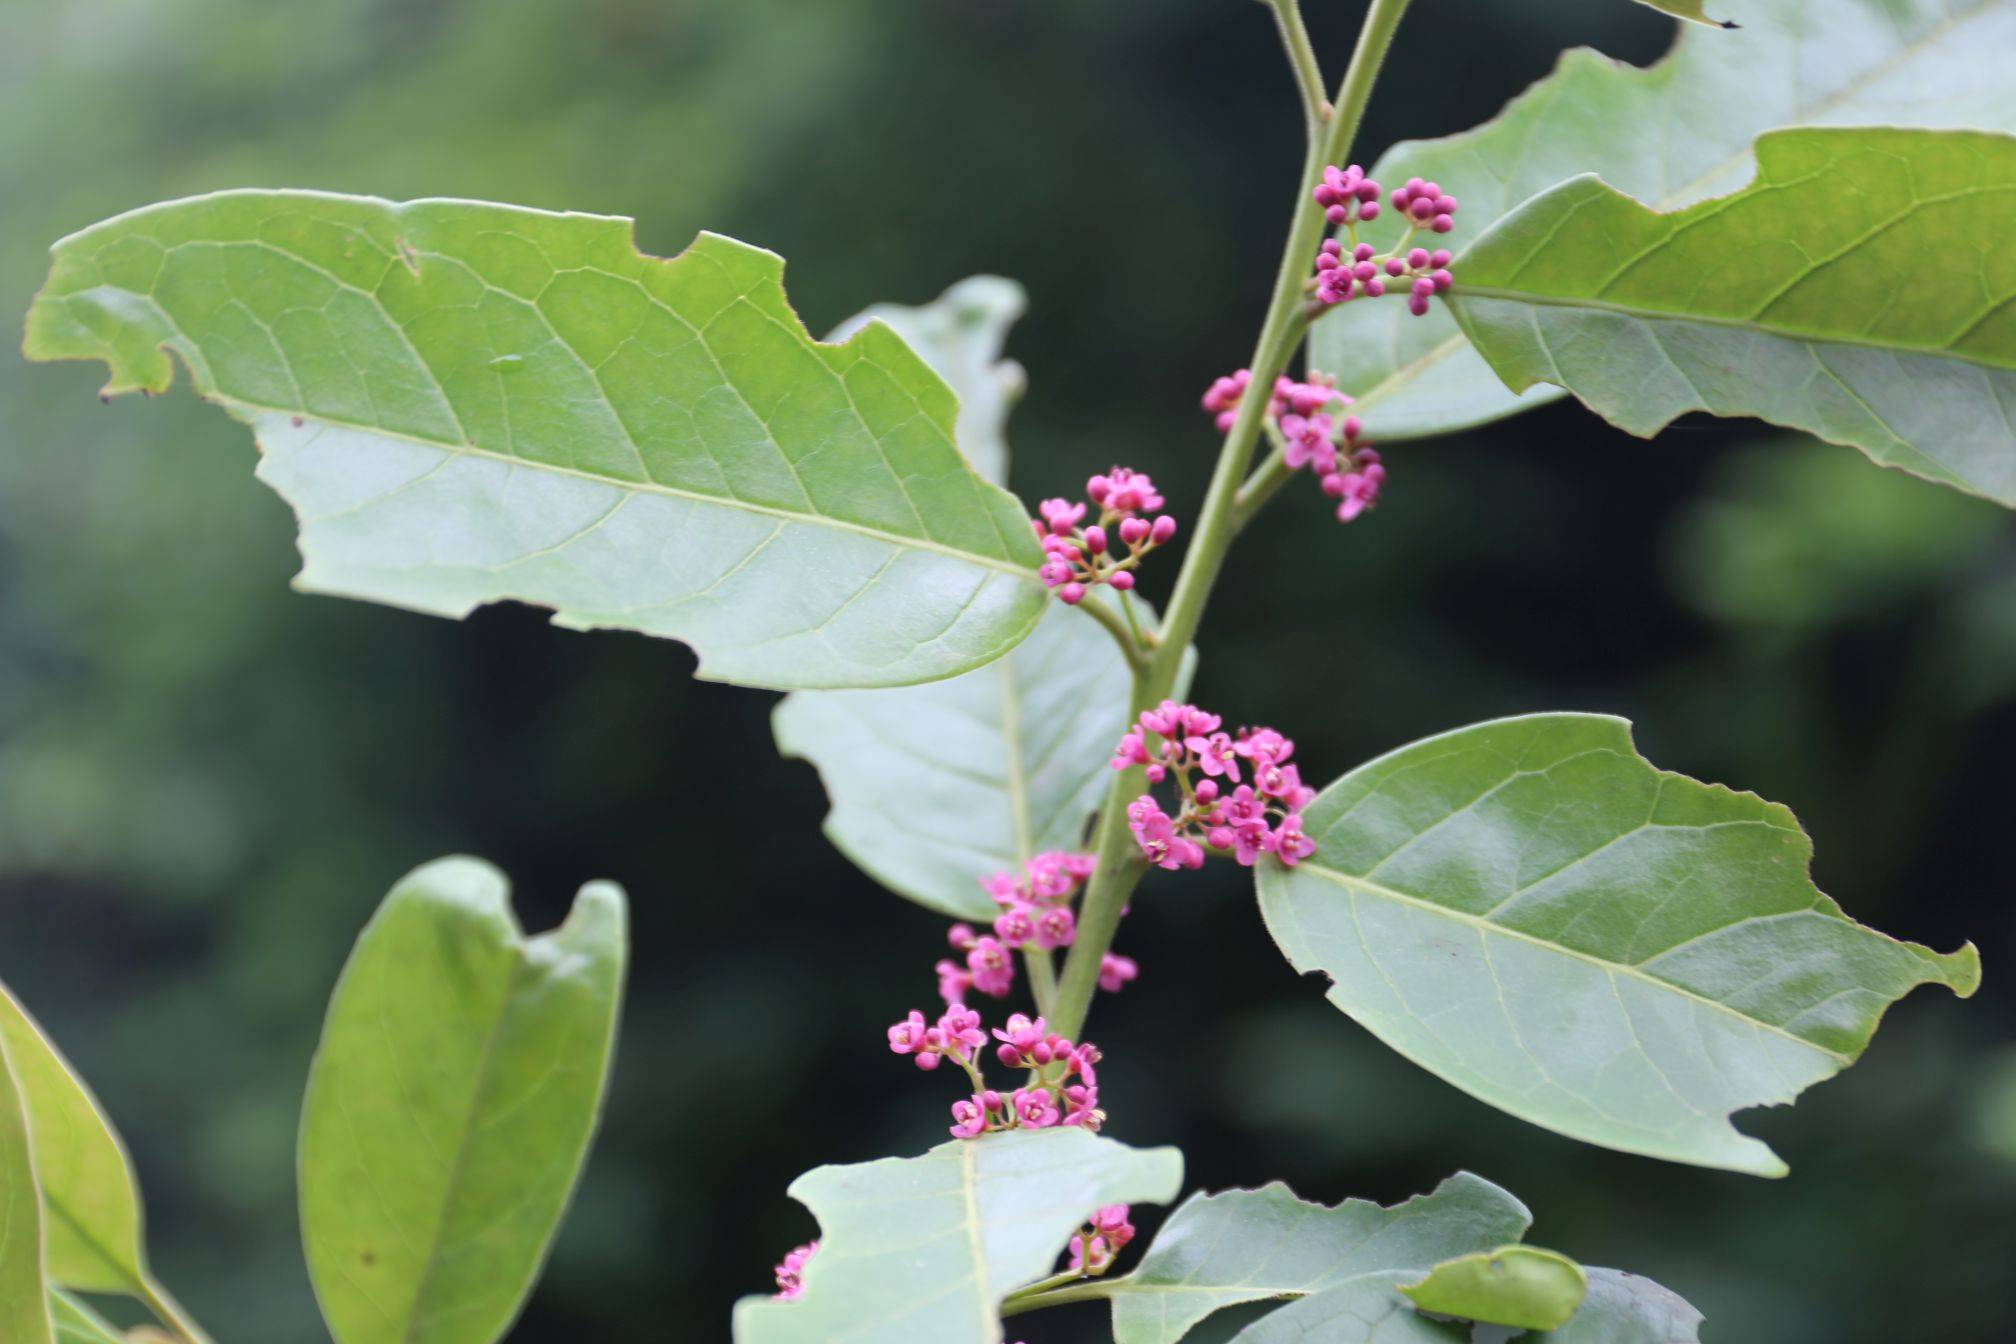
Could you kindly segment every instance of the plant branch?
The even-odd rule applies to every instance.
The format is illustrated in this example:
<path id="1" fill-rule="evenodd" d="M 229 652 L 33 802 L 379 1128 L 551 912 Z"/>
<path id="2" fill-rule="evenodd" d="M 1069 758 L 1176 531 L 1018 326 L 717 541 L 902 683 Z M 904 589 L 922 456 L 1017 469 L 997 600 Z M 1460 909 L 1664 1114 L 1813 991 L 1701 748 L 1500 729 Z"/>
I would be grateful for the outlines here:
<path id="1" fill-rule="evenodd" d="M 1357 45 L 1321 137 L 1313 137 L 1291 215 L 1291 224 L 1273 291 L 1251 361 L 1252 376 L 1227 433 L 1161 628 L 1159 644 L 1135 682 L 1134 712 L 1169 697 L 1237 529 L 1236 500 L 1261 432 L 1274 381 L 1305 334 L 1304 285 L 1328 221 L 1311 196 L 1324 166 L 1347 158 L 1376 78 L 1409 0 L 1370 0 Z M 1074 1040 L 1081 1032 L 1097 983 L 1099 970 L 1130 894 L 1146 869 L 1126 824 L 1125 804 L 1145 790 L 1145 775 L 1139 766 L 1120 772 L 1107 795 L 1097 834 L 1098 861 L 1081 905 L 1076 938 L 1063 968 L 1050 1028 Z"/>
<path id="2" fill-rule="evenodd" d="M 1283 440 L 1278 429 L 1270 420 L 1264 427 L 1272 449 L 1269 454 L 1240 487 L 1235 498 L 1232 526 L 1237 530 L 1243 530 L 1253 517 L 1266 506 L 1295 473 L 1286 465 Z"/>
<path id="3" fill-rule="evenodd" d="M 1130 621 L 1096 596 L 1089 593 L 1078 605 L 1078 609 L 1093 617 L 1113 636 L 1130 668 L 1138 679 L 1146 672 L 1149 661 L 1148 651 L 1129 628 Z"/>
<path id="4" fill-rule="evenodd" d="M 1301 95 L 1306 124 L 1312 144 L 1316 139 L 1322 124 L 1332 113 L 1332 106 L 1325 96 L 1325 84 L 1318 59 L 1304 24 L 1298 0 L 1263 0 L 1272 10 Z"/>
<path id="5" fill-rule="evenodd" d="M 1024 948 L 1024 962 L 1029 978 L 1032 997 L 1037 1015 L 1047 1017 L 1052 1010 L 1057 986 L 1055 967 L 1051 953 L 1032 944 Z"/>
<path id="6" fill-rule="evenodd" d="M 1093 1278 L 1081 1280 L 1056 1287 L 1047 1287 L 1048 1280 L 1006 1297 L 1000 1308 L 1000 1316 L 1006 1317 L 1044 1308 L 1110 1296 L 1109 1282 L 1119 1282 Z"/>
<path id="7" fill-rule="evenodd" d="M 164 1287 L 144 1272 L 136 1286 L 136 1297 L 161 1323 L 187 1344 L 213 1344 L 211 1338 L 189 1315 Z"/>

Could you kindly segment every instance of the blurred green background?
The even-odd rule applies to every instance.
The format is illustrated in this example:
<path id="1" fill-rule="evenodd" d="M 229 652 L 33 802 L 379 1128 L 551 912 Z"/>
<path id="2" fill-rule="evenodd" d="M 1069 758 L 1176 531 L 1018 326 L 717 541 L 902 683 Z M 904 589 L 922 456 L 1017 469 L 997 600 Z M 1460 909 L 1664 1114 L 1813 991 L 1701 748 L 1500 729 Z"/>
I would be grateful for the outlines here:
<path id="1" fill-rule="evenodd" d="M 249 436 L 185 394 L 100 405 L 94 368 L 30 368 L 10 354 L 0 372 L 0 967 L 90 1077 L 137 1153 L 161 1274 L 225 1341 L 321 1339 L 293 1225 L 292 1125 L 323 1002 L 356 929 L 399 873 L 450 850 L 486 854 L 515 876 L 528 923 L 549 924 L 581 879 L 616 877 L 636 904 L 636 967 L 606 1130 L 518 1339 L 726 1338 L 726 1311 L 812 1223 L 782 1192 L 804 1166 L 922 1148 L 941 1135 L 949 1092 L 886 1056 L 883 1024 L 929 999 L 942 922 L 874 888 L 821 839 L 816 777 L 770 747 L 770 696 L 693 682 L 685 649 L 636 637 L 558 633 L 525 609 L 489 609 L 462 625 L 289 592 L 292 526 L 282 503 L 252 480 Z M 2001 1340 L 2016 1305 L 2016 1064 L 2009 836 L 2016 783 L 2016 523 L 1996 508 L 1872 467 L 1851 451 L 1692 420 L 1647 445 L 1560 405 L 1456 440 L 1395 448 L 1387 504 L 1347 530 L 1296 488 L 1236 557 L 1205 633 L 1201 700 L 1290 730 L 1317 779 L 1420 735 L 1503 713 L 1566 707 L 1628 714 L 1655 761 L 1792 804 L 1817 840 L 1819 883 L 1870 923 L 1942 947 L 1979 942 L 1989 986 L 1969 1005 L 1929 991 L 1899 1006 L 1863 1064 L 1788 1110 L 1745 1117 L 1794 1167 L 1782 1183 L 1686 1169 L 1582 1147 L 1496 1114 L 1388 1053 L 1285 968 L 1235 871 L 1149 884 L 1122 936 L 1144 976 L 1096 1018 L 1118 1137 L 1180 1144 L 1204 1187 L 1288 1179 L 1309 1197 L 1401 1197 L 1468 1166 L 1527 1199 L 1542 1243 L 1656 1276 L 1709 1312 L 1711 1341 Z M 1016 489 L 1035 500 L 1117 460 L 1150 470 L 1189 515 L 1216 446 L 1195 396 L 1249 350 L 1299 159 L 1299 124 L 1266 12 L 1248 0 L 320 0 L 0 0 L 0 313 L 22 314 L 56 236 L 137 204 L 237 184 L 480 197 L 637 216 L 641 244 L 663 254 L 712 227 L 786 254 L 793 297 L 816 331 L 874 300 L 920 301 L 978 270 L 1024 280 L 1033 308 L 1011 344 L 1032 382 L 1013 424 Z M 1473 126 L 1579 42 L 1642 63 L 1667 45 L 1671 21 L 1620 0 L 1418 1 L 1368 123 L 1364 148 Z M 1349 45 L 1356 5 L 1309 5 L 1333 69 Z M 1100 1338 L 1098 1313 L 1029 1320 L 1031 1344 Z"/>

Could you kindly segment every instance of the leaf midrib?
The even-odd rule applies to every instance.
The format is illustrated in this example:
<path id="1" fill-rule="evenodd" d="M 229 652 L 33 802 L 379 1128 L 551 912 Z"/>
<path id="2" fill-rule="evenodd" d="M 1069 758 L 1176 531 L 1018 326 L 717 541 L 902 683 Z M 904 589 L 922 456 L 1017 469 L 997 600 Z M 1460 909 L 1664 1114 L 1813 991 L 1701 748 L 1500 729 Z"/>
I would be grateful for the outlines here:
<path id="1" fill-rule="evenodd" d="M 467 443 L 452 443 L 296 408 L 271 406 L 215 390 L 202 393 L 204 400 L 253 415 L 296 416 L 313 423 L 399 441 L 450 454 L 465 454 L 517 468 L 541 471 L 587 481 L 606 488 L 667 497 L 719 508 L 733 509 L 801 524 L 852 532 L 889 545 L 939 554 L 962 562 L 996 570 L 1036 585 L 1035 571 L 1010 561 L 964 550 L 927 538 L 913 537 L 817 513 L 806 513 L 668 486 L 655 481 L 634 482 L 528 458 L 519 457 Z"/>
<path id="2" fill-rule="evenodd" d="M 1613 975 L 1622 973 L 1665 992 L 1670 992 L 1716 1010 L 1752 1026 L 1822 1054 L 1846 1068 L 1856 1057 L 1826 1047 L 1766 1020 L 1757 1018 L 1732 1006 L 1643 970 L 1639 965 L 1606 959 L 1356 876 L 1305 859 L 1295 871 L 1312 873 L 1343 887 L 1437 914 L 1487 934 L 1495 934 L 1594 965 Z"/>
<path id="3" fill-rule="evenodd" d="M 1953 360 L 1997 371 L 2016 371 L 2016 363 L 1996 363 L 1945 347 L 1880 341 L 1865 336 L 1802 331 L 1791 327 L 1773 326 L 1751 319 L 1673 311 L 1596 299 L 1554 295 L 1497 286 L 1467 284 L 1462 287 L 1462 298 L 1476 297 L 1517 304 L 1607 312 L 1641 321 L 1680 322 L 1713 326 L 1806 343 L 1854 346 L 1890 354 L 1905 353 Z"/>

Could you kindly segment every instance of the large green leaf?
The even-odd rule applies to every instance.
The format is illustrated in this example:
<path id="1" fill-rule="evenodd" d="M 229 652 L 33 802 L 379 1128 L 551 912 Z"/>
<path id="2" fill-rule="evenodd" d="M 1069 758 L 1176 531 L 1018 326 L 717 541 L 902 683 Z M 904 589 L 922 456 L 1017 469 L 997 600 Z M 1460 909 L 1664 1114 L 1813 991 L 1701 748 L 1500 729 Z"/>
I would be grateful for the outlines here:
<path id="1" fill-rule="evenodd" d="M 1979 958 L 1971 944 L 1945 956 L 1855 924 L 1810 882 L 1811 844 L 1787 808 L 1657 769 L 1634 752 L 1627 722 L 1599 715 L 1545 714 L 1485 723 L 1413 744 L 1356 769 L 1325 790 L 1303 814 L 1316 853 L 1293 870 L 1265 863 L 1256 870 L 1268 928 L 1297 970 L 1328 975 L 1330 1000 L 1404 1055 L 1500 1109 L 1576 1138 L 1632 1152 L 1771 1176 L 1786 1169 L 1762 1142 L 1738 1133 L 1727 1117 L 1737 1109 L 1785 1102 L 1859 1058 L 1887 1006 L 1919 983 L 1942 983 L 1964 997 L 1979 985 Z"/>
<path id="2" fill-rule="evenodd" d="M 36 1172 L 47 1214 L 45 1230 L 49 1276 L 56 1283 L 82 1291 L 138 1294 L 147 1282 L 137 1181 L 121 1141 L 90 1091 L 19 1001 L 0 984 L 0 1035 L 28 1110 L 34 1143 Z"/>
<path id="3" fill-rule="evenodd" d="M 1758 417 L 1861 448 L 1879 462 L 2016 506 L 2016 256 L 1999 244 L 2016 234 L 2016 135 L 1983 132 L 1862 129 L 1774 131 L 1757 141 L 1758 178 L 1742 191 L 1668 215 L 1650 210 L 1593 177 L 1577 178 L 1529 202 L 1497 224 L 1467 255 L 1464 290 L 1451 301 L 1467 336 L 1510 386 L 1521 389 L 1543 381 L 1565 386 L 1599 414 L 1631 432 L 1649 436 L 1687 410 Z"/>
<path id="4" fill-rule="evenodd" d="M 841 324 L 827 340 L 844 341 L 873 321 L 887 325 L 947 383 L 958 399 L 957 444 L 973 468 L 989 481 L 1006 485 L 1009 453 L 1004 432 L 1008 414 L 1026 386 L 1026 375 L 1017 362 L 1000 358 L 1008 331 L 1026 310 L 1026 294 L 1017 282 L 982 274 L 955 283 L 932 302 L 919 306 L 879 303 Z"/>
<path id="5" fill-rule="evenodd" d="M 1557 68 L 1484 126 L 1447 138 L 1396 144 L 1377 164 L 1373 175 L 1392 185 L 1417 175 L 1437 180 L 1462 202 L 1446 245 L 1460 251 L 1521 202 L 1576 175 L 1590 172 L 1646 204 L 1668 211 L 1735 188 L 1753 175 L 1752 142 L 1763 131 L 1785 126 L 1874 124 L 2016 130 L 2016 82 L 2009 79 L 2007 53 L 2016 49 L 2016 0 L 1743 0 L 1716 15 L 1740 20 L 1740 31 L 1717 32 L 1683 24 L 1672 53 L 1647 70 L 1623 65 L 1584 48 L 1566 53 Z M 1320 321 L 1312 332 L 1311 366 L 1340 375 L 1375 438 L 1422 437 L 1496 419 L 1562 395 L 1544 383 L 1515 396 L 1491 371 L 1440 306 L 1417 320 L 1397 301 L 1348 303 Z M 1458 295 L 1473 278 L 1467 256 L 1456 268 Z M 1380 221 L 1367 236 L 1390 238 L 1393 221 Z"/>
<path id="6" fill-rule="evenodd" d="M 1490 1251 L 1467 1254 L 1434 1266 L 1419 1282 L 1399 1285 L 1399 1291 L 1424 1312 L 1526 1330 L 1552 1330 L 1567 1324 L 1587 1293 L 1587 1278 L 1581 1267 L 1568 1257 L 1552 1251 L 1525 1245 L 1506 1245 Z"/>
<path id="7" fill-rule="evenodd" d="M 1433 1192 L 1388 1208 L 1360 1199 L 1329 1207 L 1298 1199 L 1284 1184 L 1192 1197 L 1172 1213 L 1132 1273 L 1096 1282 L 1099 1293 L 1112 1299 L 1115 1344 L 1174 1344 L 1213 1312 L 1244 1302 L 1305 1297 L 1332 1290 L 1362 1276 L 1400 1273 L 1417 1278 L 1440 1262 L 1514 1241 L 1525 1233 L 1531 1217 L 1518 1199 L 1489 1182 L 1464 1172 L 1445 1181 Z"/>
<path id="8" fill-rule="evenodd" d="M 1703 1315 L 1677 1294 L 1647 1278 L 1614 1269 L 1587 1268 L 1587 1295 L 1571 1320 L 1558 1329 L 1525 1337 L 1520 1344 L 1699 1344 L 1698 1330 Z"/>
<path id="9" fill-rule="evenodd" d="M 914 687 L 859 691 L 795 692 L 780 703 L 772 720 L 780 752 L 813 762 L 833 802 L 823 830 L 858 866 L 892 890 L 954 917 L 991 920 L 998 911 L 977 880 L 1048 849 L 1076 849 L 1110 775 L 1105 744 L 1118 740 L 1126 724 L 1132 672 L 1108 633 L 1084 614 L 1057 603 L 1029 639 L 1001 660 L 958 678 Z"/>
<path id="10" fill-rule="evenodd" d="M 179 354 L 199 392 L 251 426 L 263 450 L 258 473 L 292 504 L 301 521 L 302 587 L 453 616 L 502 598 L 548 606 L 563 626 L 636 630 L 692 643 L 707 677 L 782 688 L 903 684 L 956 674 L 999 656 L 1026 635 L 1043 609 L 1036 543 L 1019 503 L 970 471 L 954 444 L 955 401 L 942 382 L 887 328 L 872 324 L 843 346 L 815 344 L 785 301 L 777 256 L 709 233 L 672 261 L 639 255 L 627 220 L 455 201 L 392 202 L 312 193 L 244 191 L 158 205 L 107 220 L 56 244 L 51 278 L 29 314 L 26 350 L 32 359 L 104 359 L 111 392 L 166 389 Z"/>
<path id="11" fill-rule="evenodd" d="M 1113 1203 L 1167 1202 L 1181 1183 L 1182 1159 L 1174 1149 L 1137 1150 L 1075 1128 L 1015 1131 L 942 1145 L 921 1156 L 817 1168 L 794 1181 L 789 1193 L 809 1207 L 821 1223 L 820 1248 L 804 1275 L 804 1294 L 796 1301 L 744 1298 L 734 1313 L 734 1337 L 738 1344 L 996 1344 L 1004 1339 L 997 1310 L 1004 1295 L 1047 1274 L 1071 1234 L 1097 1206 Z"/>
<path id="12" fill-rule="evenodd" d="M 26 1103 L 10 1066 L 4 1037 L 0 1037 L 0 1338 L 11 1344 L 51 1344 L 54 1334 L 45 1264 L 43 1212 L 36 1180 Z"/>
<path id="13" fill-rule="evenodd" d="M 564 925 L 528 939 L 514 919 L 503 875 L 477 859 L 451 858 L 424 865 L 396 885 L 360 938 L 333 996 L 308 1083 L 300 1138 L 299 1171 L 303 1235 L 315 1290 L 337 1344 L 485 1344 L 502 1336 L 530 1288 L 584 1161 L 603 1097 L 626 960 L 626 907 L 621 889 L 599 881 L 583 887 Z"/>

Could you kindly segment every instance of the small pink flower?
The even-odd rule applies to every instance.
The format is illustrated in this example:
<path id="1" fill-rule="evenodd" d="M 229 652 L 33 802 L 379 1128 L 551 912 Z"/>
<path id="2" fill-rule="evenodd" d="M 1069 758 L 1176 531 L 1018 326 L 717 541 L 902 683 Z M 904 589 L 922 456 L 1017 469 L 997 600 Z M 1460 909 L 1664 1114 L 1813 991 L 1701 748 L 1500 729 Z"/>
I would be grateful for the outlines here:
<path id="1" fill-rule="evenodd" d="M 1241 779 L 1238 759 L 1232 739 L 1221 731 L 1206 737 L 1193 736 L 1185 739 L 1185 745 L 1196 757 L 1198 767 L 1208 776 L 1215 777 L 1222 776 L 1236 784 Z"/>
<path id="2" fill-rule="evenodd" d="M 1291 814 L 1285 818 L 1270 839 L 1268 847 L 1284 865 L 1292 867 L 1315 850 L 1315 841 L 1302 832 L 1300 814 Z"/>
<path id="3" fill-rule="evenodd" d="M 1062 1120 L 1062 1114 L 1048 1088 L 1022 1088 L 1013 1094 L 1012 1105 L 1017 1120 L 1023 1127 L 1039 1129 L 1056 1126 Z"/>
<path id="4" fill-rule="evenodd" d="M 996 1054 L 1007 1067 L 1026 1067 L 1028 1059 L 1043 1045 L 1048 1035 L 1045 1019 L 1038 1017 L 1033 1020 L 1024 1014 L 1016 1013 L 1009 1017 L 1004 1028 L 994 1028 L 992 1035 L 1002 1043 Z"/>
<path id="5" fill-rule="evenodd" d="M 803 1292 L 802 1276 L 807 1263 L 818 1250 L 820 1243 L 816 1240 L 792 1249 L 773 1269 L 778 1289 L 775 1295 L 777 1300 L 787 1301 L 796 1300 Z"/>
<path id="6" fill-rule="evenodd" d="M 1037 947 L 1046 951 L 1070 946 L 1075 939 L 1075 919 L 1071 910 L 1059 907 L 1047 910 L 1037 919 L 1034 935 Z"/>
<path id="7" fill-rule="evenodd" d="M 1106 992 L 1117 992 L 1139 976 L 1138 965 L 1133 959 L 1108 952 L 1102 957 L 1098 982 L 1101 989 Z"/>
<path id="8" fill-rule="evenodd" d="M 948 959 L 940 959 L 934 969 L 939 979 L 938 994 L 947 1003 L 963 1002 L 973 984 L 973 977 L 965 967 Z"/>
<path id="9" fill-rule="evenodd" d="M 928 1069 L 936 1067 L 937 1060 L 932 1049 L 925 1019 L 921 1012 L 912 1010 L 906 1019 L 889 1027 L 887 1033 L 889 1048 L 894 1054 L 915 1056 L 919 1067 Z"/>
<path id="10" fill-rule="evenodd" d="M 987 1033 L 983 1030 L 980 1015 L 956 1003 L 948 1006 L 936 1025 L 940 1050 L 956 1059 L 969 1061 L 975 1052 L 987 1044 Z"/>
<path id="11" fill-rule="evenodd" d="M 1039 511 L 1053 535 L 1061 537 L 1068 536 L 1085 516 L 1088 507 L 1083 503 L 1073 503 L 1060 498 L 1051 498 L 1039 502 Z"/>
<path id="12" fill-rule="evenodd" d="M 951 1112 L 955 1123 L 949 1129 L 953 1137 L 963 1139 L 976 1138 L 986 1131 L 989 1123 L 988 1111 L 977 1093 L 973 1098 L 952 1103 Z"/>
<path id="13" fill-rule="evenodd" d="M 1036 937 L 1036 924 L 1029 906 L 1019 904 L 1014 908 L 1006 911 L 996 919 L 993 927 L 996 935 L 1006 947 L 1020 949 Z"/>
<path id="14" fill-rule="evenodd" d="M 1147 475 L 1117 466 L 1106 474 L 1089 478 L 1086 492 L 1088 497 L 1108 511 L 1120 515 L 1156 511 L 1166 502 Z"/>
<path id="15" fill-rule="evenodd" d="M 975 940 L 967 955 L 967 968 L 972 978 L 973 987 L 993 998 L 1005 997 L 1012 987 L 1014 978 L 1014 965 L 1009 950 L 997 939 L 991 936 L 981 936 Z"/>

